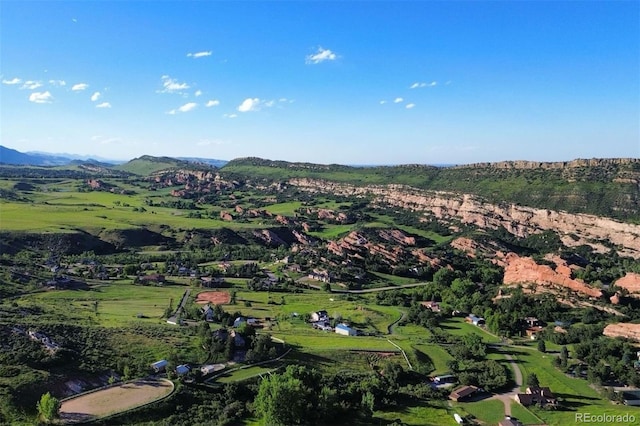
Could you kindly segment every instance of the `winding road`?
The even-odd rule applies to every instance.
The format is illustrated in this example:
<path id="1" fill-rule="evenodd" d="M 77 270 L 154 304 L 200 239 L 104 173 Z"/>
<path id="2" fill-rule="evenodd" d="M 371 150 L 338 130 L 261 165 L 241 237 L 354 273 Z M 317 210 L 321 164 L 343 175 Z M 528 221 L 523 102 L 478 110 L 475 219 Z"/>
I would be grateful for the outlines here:
<path id="1" fill-rule="evenodd" d="M 505 416 L 511 416 L 511 404 L 523 384 L 523 378 L 522 373 L 520 369 L 514 359 L 510 354 L 503 353 L 503 355 L 510 365 L 513 371 L 514 375 L 515 386 L 510 390 L 504 393 L 496 394 L 488 399 L 497 399 L 502 401 L 504 405 L 505 412 Z M 495 347 L 494 348 L 499 350 L 499 348 Z"/>

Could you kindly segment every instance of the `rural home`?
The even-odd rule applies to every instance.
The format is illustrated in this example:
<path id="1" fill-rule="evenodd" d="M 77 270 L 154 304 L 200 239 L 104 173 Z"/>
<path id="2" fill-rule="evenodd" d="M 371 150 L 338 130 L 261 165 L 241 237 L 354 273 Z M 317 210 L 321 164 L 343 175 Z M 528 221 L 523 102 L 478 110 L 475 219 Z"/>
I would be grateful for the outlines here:
<path id="1" fill-rule="evenodd" d="M 182 376 L 190 372 L 191 368 L 188 365 L 184 364 L 182 365 L 178 365 L 175 370 L 175 371 L 178 376 Z"/>
<path id="2" fill-rule="evenodd" d="M 440 312 L 441 310 L 440 304 L 439 302 L 431 301 L 425 301 L 421 302 L 421 305 L 430 310 L 433 312 Z"/>
<path id="3" fill-rule="evenodd" d="M 485 323 L 485 319 L 481 317 L 479 317 L 473 314 L 469 314 L 465 319 L 465 321 L 474 325 L 479 326 L 484 325 Z"/>
<path id="4" fill-rule="evenodd" d="M 539 334 L 543 331 L 543 327 L 539 326 L 533 326 L 535 327 L 530 327 L 525 330 L 525 332 L 526 336 L 530 338 L 531 340 L 535 340 Z"/>
<path id="5" fill-rule="evenodd" d="M 161 360 L 151 364 L 151 367 L 155 373 L 159 373 L 165 370 L 166 366 L 168 365 L 168 361 L 163 359 L 164 360 Z"/>
<path id="6" fill-rule="evenodd" d="M 449 399 L 457 402 L 461 402 L 469 399 L 477 393 L 482 392 L 480 388 L 470 385 L 472 386 L 464 386 L 459 388 L 455 390 L 449 395 Z"/>
<path id="7" fill-rule="evenodd" d="M 330 319 L 326 310 L 319 310 L 321 311 L 314 312 L 311 314 L 310 321 L 312 322 L 327 321 Z"/>
<path id="8" fill-rule="evenodd" d="M 516 401 L 525 406 L 537 405 L 542 406 L 546 406 L 548 405 L 553 406 L 557 406 L 557 399 L 553 393 L 551 392 L 549 387 L 543 387 L 531 386 L 526 389 L 526 393 L 518 393 L 515 397 Z"/>
<path id="9" fill-rule="evenodd" d="M 338 334 L 349 336 L 356 336 L 358 331 L 354 329 L 343 323 L 342 324 L 338 324 L 335 328 L 335 332 Z"/>

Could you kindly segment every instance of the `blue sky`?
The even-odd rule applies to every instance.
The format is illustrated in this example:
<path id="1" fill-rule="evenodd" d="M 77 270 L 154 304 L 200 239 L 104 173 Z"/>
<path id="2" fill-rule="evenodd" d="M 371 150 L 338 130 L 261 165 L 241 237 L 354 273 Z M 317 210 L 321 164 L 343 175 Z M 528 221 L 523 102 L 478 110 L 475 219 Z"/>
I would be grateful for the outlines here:
<path id="1" fill-rule="evenodd" d="M 492 1 L 381 1 L 113 1 L 5 1 L 0 2 L 0 144 L 19 150 L 82 154 L 125 160 L 142 155 L 193 156 L 224 159 L 251 156 L 291 161 L 350 164 L 457 163 L 510 160 L 558 161 L 597 157 L 640 157 L 640 1 Z"/>

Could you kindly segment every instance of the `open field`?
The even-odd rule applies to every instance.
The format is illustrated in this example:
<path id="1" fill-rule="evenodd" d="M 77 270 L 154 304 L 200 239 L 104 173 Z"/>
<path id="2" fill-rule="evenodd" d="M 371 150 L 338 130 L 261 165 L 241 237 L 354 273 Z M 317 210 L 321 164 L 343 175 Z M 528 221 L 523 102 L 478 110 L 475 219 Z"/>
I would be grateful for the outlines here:
<path id="1" fill-rule="evenodd" d="M 173 391 L 174 385 L 170 381 L 162 379 L 142 379 L 78 396 L 62 402 L 60 412 L 61 418 L 64 423 L 82 423 L 91 419 L 103 417 L 128 410 L 152 402 L 168 395 Z"/>
<path id="2" fill-rule="evenodd" d="M 15 301 L 21 306 L 36 305 L 42 305 L 55 310 L 63 310 L 77 317 L 97 322 L 107 326 L 118 326 L 133 322 L 144 322 L 157 323 L 171 302 L 176 306 L 185 290 L 185 286 L 176 285 L 154 286 L 144 286 L 131 284 L 131 280 L 120 280 L 90 286 L 89 290 L 53 290 L 25 295 Z"/>
<path id="3" fill-rule="evenodd" d="M 374 412 L 373 422 L 380 418 L 387 421 L 399 420 L 409 426 L 452 426 L 457 424 L 452 416 L 456 411 L 446 406 L 446 402 L 433 401 L 422 405 L 414 405 L 405 407 L 396 411 L 392 410 L 379 410 Z"/>

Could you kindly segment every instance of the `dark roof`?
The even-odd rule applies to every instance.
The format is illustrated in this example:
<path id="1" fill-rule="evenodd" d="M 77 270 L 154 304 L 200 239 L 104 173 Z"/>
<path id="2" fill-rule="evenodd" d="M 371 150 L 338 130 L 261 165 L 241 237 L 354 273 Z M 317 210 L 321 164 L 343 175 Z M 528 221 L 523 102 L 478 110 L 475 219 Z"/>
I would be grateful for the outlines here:
<path id="1" fill-rule="evenodd" d="M 449 397 L 452 399 L 456 400 L 467 397 L 476 392 L 479 388 L 475 386 L 464 386 L 452 392 Z"/>

